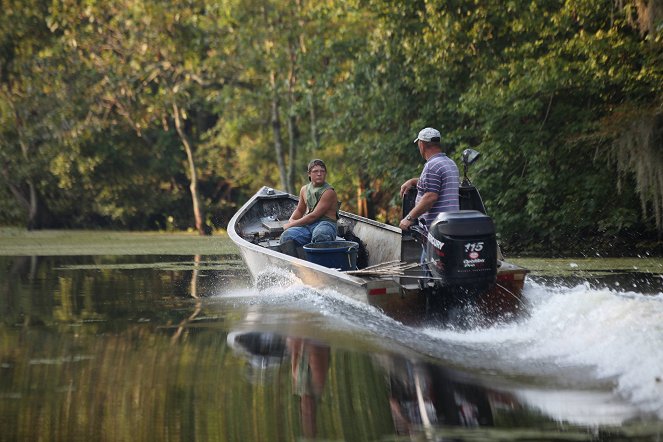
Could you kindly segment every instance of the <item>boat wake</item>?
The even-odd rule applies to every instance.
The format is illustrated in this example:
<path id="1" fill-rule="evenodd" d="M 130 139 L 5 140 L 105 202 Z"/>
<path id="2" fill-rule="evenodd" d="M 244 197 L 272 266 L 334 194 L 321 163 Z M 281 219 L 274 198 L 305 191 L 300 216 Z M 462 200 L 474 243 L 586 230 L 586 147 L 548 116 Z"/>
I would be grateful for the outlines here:
<path id="1" fill-rule="evenodd" d="M 359 323 L 364 331 L 384 328 L 385 323 L 389 323 L 393 328 L 401 324 L 390 318 L 374 307 L 342 295 L 332 289 L 318 290 L 306 285 L 290 271 L 275 267 L 265 269 L 256 276 L 255 285 L 260 294 L 261 302 L 266 302 L 270 304 L 295 304 L 300 310 L 308 310 L 329 318 L 333 318 L 337 325 L 345 324 L 350 327 L 354 327 Z"/>
<path id="2" fill-rule="evenodd" d="M 592 288 L 587 282 L 571 287 L 543 284 L 528 280 L 523 294 L 528 313 L 517 318 L 471 329 L 450 327 L 446 324 L 431 324 L 421 327 L 409 326 L 385 315 L 374 307 L 351 299 L 332 290 L 317 290 L 305 285 L 289 272 L 275 268 L 265 270 L 255 283 L 260 292 L 260 303 L 285 305 L 313 312 L 333 321 L 334 327 L 361 331 L 362 335 L 371 336 L 385 348 L 406 348 L 480 375 L 491 376 L 491 382 L 501 379 L 505 387 L 516 385 L 526 401 L 542 395 L 547 399 L 534 401 L 564 410 L 575 405 L 581 409 L 589 396 L 593 405 L 604 403 L 602 414 L 614 412 L 616 422 L 633 415 L 633 407 L 628 412 L 619 405 L 625 401 L 642 412 L 663 418 L 663 293 L 649 295 L 606 288 Z M 602 400 L 606 395 L 617 400 L 612 403 Z M 577 410 L 572 414 L 579 417 L 582 413 Z M 545 410 L 551 415 L 556 410 Z"/>
<path id="3" fill-rule="evenodd" d="M 529 316 L 519 321 L 487 328 L 461 331 L 439 328 L 428 328 L 423 331 L 431 338 L 460 345 L 475 352 L 487 352 L 491 357 L 480 357 L 482 368 L 499 369 L 512 374 L 551 377 L 575 387 L 594 388 L 611 385 L 615 393 L 640 409 L 663 418 L 663 305 L 663 294 L 647 295 L 610 289 L 596 289 L 585 283 L 574 287 L 548 286 L 528 281 L 524 294 L 529 306 Z"/>

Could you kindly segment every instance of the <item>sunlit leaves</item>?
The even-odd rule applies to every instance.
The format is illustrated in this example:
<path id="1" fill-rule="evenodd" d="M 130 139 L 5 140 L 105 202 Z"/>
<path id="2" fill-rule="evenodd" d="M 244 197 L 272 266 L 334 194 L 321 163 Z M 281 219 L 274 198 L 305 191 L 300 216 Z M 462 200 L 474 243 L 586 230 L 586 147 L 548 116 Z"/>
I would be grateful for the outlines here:
<path id="1" fill-rule="evenodd" d="M 187 219 L 181 206 L 187 200 L 186 157 L 173 127 L 177 114 L 196 152 L 204 200 L 224 212 L 262 184 L 279 184 L 271 109 L 277 97 L 284 147 L 294 140 L 292 152 L 284 150 L 284 160 L 293 164 L 296 185 L 305 182 L 304 166 L 311 156 L 324 157 L 345 208 L 352 209 L 358 190 L 375 198 L 376 216 L 393 221 L 401 204 L 396 191 L 402 180 L 418 174 L 423 163 L 411 141 L 421 127 L 431 125 L 441 129 L 444 143 L 458 153 L 465 147 L 479 148 L 484 156 L 472 173 L 504 237 L 548 242 L 577 235 L 654 228 L 661 199 L 656 186 L 658 157 L 663 80 L 662 26 L 642 15 L 647 2 L 591 0 L 420 0 L 414 1 L 360 0 L 348 1 L 274 0 L 74 1 L 4 1 L 0 20 L 0 144 L 0 168 L 11 169 L 16 191 L 27 186 L 26 178 L 42 184 L 52 210 L 79 220 L 99 215 L 106 222 L 135 223 L 144 202 L 135 185 L 158 189 L 159 197 L 149 201 L 149 216 Z M 96 212 L 93 216 L 56 199 L 77 201 Z M 80 190 L 98 195 L 98 206 Z M 142 175 L 132 160 L 146 163 Z"/>

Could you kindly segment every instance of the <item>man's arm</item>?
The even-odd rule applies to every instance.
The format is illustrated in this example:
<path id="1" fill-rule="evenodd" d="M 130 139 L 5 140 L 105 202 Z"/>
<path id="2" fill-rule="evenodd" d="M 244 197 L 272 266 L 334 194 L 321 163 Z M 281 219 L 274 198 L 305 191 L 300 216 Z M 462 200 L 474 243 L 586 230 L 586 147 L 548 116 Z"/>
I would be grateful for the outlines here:
<path id="1" fill-rule="evenodd" d="M 416 219 L 433 207 L 439 196 L 437 192 L 426 192 L 415 206 L 409 213 L 409 214 L 412 219 L 411 221 L 404 218 L 400 223 L 399 226 L 402 230 L 406 230 L 410 228 L 416 221 Z"/>
<path id="2" fill-rule="evenodd" d="M 403 183 L 400 189 L 400 194 L 401 198 L 403 198 L 405 194 L 412 187 L 417 185 L 419 178 L 412 178 Z"/>
<path id="3" fill-rule="evenodd" d="M 336 207 L 337 203 L 337 195 L 333 188 L 324 192 L 319 202 L 311 213 L 304 215 L 306 208 L 305 201 L 303 205 L 304 208 L 301 213 L 302 215 L 297 218 L 293 218 L 295 214 L 304 200 L 303 188 L 300 197 L 300 201 L 297 208 L 288 222 L 284 225 L 284 229 L 291 227 L 307 225 L 316 221 L 323 216 L 328 213 L 331 209 Z"/>
<path id="4" fill-rule="evenodd" d="M 299 200 L 297 205 L 295 209 L 291 215 L 289 219 L 284 225 L 284 229 L 287 229 L 288 227 L 292 227 L 292 223 L 300 219 L 304 216 L 306 210 L 305 193 L 304 194 L 305 189 L 303 186 L 300 190 Z"/>

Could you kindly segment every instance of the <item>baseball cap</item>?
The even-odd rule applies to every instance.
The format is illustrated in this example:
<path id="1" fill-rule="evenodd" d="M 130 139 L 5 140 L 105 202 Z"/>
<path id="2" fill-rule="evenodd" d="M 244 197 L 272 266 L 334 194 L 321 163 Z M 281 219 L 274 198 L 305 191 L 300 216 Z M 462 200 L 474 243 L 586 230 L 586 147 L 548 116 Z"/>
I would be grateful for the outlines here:
<path id="1" fill-rule="evenodd" d="M 426 127 L 419 132 L 417 137 L 414 141 L 415 144 L 419 140 L 427 142 L 432 142 L 430 141 L 439 142 L 441 139 L 441 135 L 439 131 L 435 129 L 430 127 Z"/>
<path id="2" fill-rule="evenodd" d="M 310 173 L 313 168 L 313 167 L 318 166 L 322 167 L 326 172 L 327 169 L 325 163 L 320 159 L 314 159 L 310 161 L 307 167 L 307 172 Z"/>

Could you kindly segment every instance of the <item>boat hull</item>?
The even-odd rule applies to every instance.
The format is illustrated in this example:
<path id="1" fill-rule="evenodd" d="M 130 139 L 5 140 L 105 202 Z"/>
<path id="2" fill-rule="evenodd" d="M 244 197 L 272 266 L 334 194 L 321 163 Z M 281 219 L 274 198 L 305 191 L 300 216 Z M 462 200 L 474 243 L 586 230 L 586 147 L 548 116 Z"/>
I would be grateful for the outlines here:
<path id="1" fill-rule="evenodd" d="M 426 316 L 433 306 L 444 305 L 443 310 L 452 304 L 471 302 L 480 307 L 483 314 L 490 316 L 508 314 L 518 311 L 521 306 L 520 296 L 527 270 L 504 261 L 500 262 L 496 284 L 478 293 L 451 292 L 444 290 L 422 290 L 419 277 L 405 274 L 383 275 L 358 275 L 325 267 L 298 257 L 289 256 L 278 251 L 279 222 L 287 220 L 298 200 L 292 195 L 265 187 L 257 192 L 232 218 L 228 227 L 228 234 L 237 246 L 258 288 L 262 288 L 301 283 L 321 291 L 331 289 L 356 301 L 373 305 L 392 317 L 407 322 L 413 322 Z M 404 241 L 401 229 L 345 212 L 340 212 L 339 231 L 346 227 L 366 246 L 369 266 L 378 266 L 382 263 L 397 262 L 406 258 L 411 259 L 415 251 L 420 252 L 420 247 Z"/>

